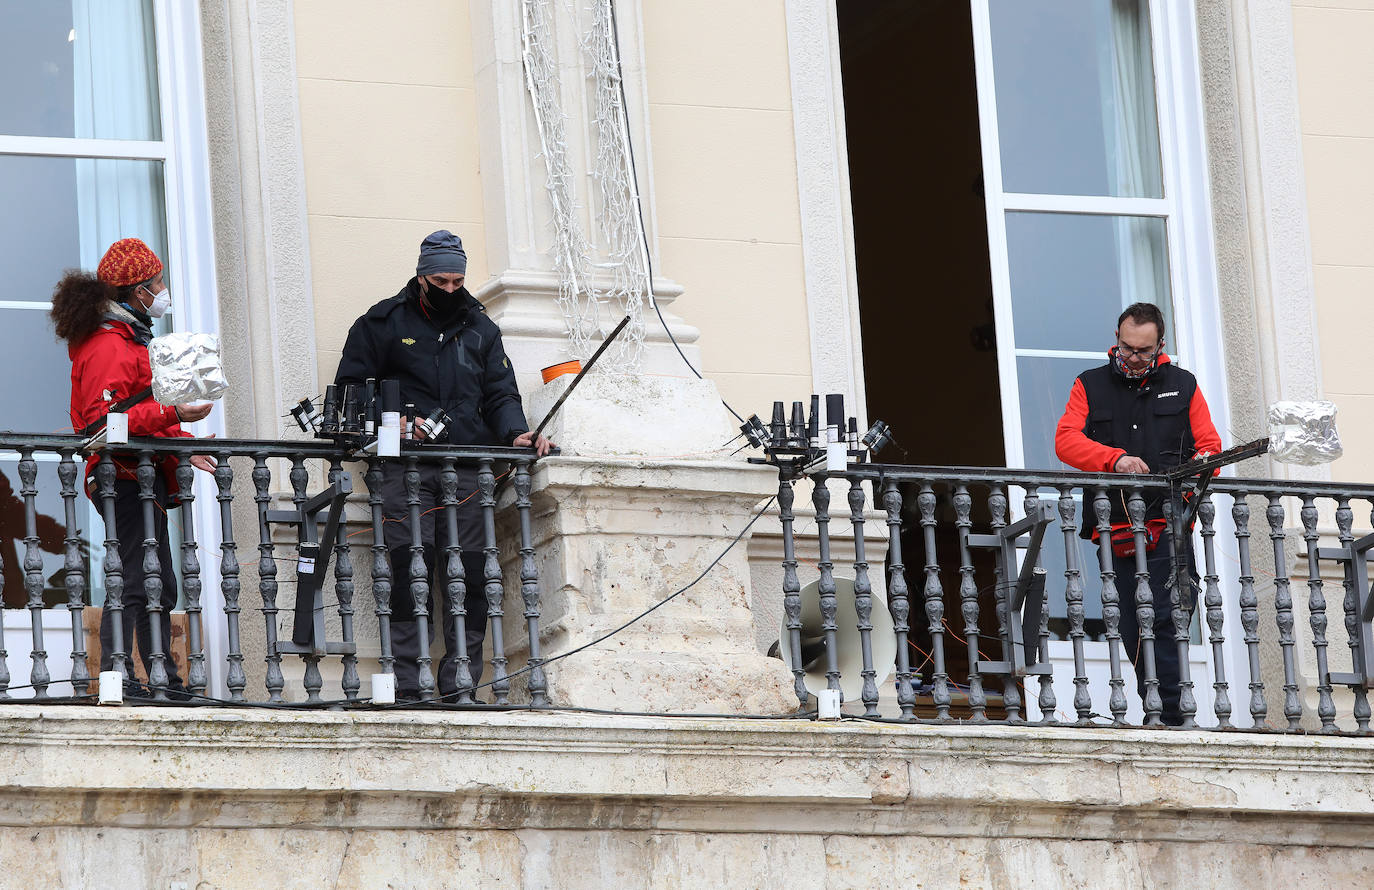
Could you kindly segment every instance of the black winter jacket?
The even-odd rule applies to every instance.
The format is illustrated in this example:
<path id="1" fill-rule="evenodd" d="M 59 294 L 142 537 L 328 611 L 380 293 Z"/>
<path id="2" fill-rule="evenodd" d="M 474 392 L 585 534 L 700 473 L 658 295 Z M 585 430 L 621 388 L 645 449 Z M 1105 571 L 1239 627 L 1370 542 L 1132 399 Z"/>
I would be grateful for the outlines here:
<path id="1" fill-rule="evenodd" d="M 528 430 L 512 366 L 504 351 L 500 330 L 485 314 L 482 306 L 464 287 L 454 294 L 464 307 L 443 329 L 434 323 L 420 303 L 418 279 L 412 278 L 396 296 L 377 303 L 351 326 L 336 374 L 335 385 L 362 384 L 367 378 L 399 380 L 402 404 L 414 403 L 418 414 L 425 417 L 436 407 L 443 407 L 452 420 L 445 441 L 455 445 L 507 445 Z"/>

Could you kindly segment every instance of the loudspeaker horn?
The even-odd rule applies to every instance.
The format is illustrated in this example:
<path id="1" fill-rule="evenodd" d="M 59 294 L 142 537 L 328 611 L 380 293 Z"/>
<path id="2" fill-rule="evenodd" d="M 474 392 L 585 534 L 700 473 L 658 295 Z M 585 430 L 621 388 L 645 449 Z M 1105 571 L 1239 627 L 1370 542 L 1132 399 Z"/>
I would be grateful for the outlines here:
<path id="1" fill-rule="evenodd" d="M 844 702 L 861 699 L 863 660 L 857 613 L 854 598 L 854 583 L 852 579 L 835 577 L 837 606 L 836 621 L 837 662 L 840 672 L 840 687 Z M 805 688 L 814 695 L 827 687 L 827 662 L 820 604 L 818 579 L 801 589 L 801 653 Z M 896 639 L 891 617 L 884 595 L 875 591 L 872 595 L 870 643 L 876 683 L 881 686 L 893 672 L 896 658 Z M 785 617 L 779 631 L 778 654 L 790 670 L 792 663 L 790 637 Z"/>

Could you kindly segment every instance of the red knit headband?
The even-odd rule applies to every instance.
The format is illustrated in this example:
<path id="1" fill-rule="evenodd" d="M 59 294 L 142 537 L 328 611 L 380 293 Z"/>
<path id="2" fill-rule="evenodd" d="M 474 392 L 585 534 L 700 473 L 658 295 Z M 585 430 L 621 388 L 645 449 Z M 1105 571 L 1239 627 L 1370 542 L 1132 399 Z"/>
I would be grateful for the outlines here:
<path id="1" fill-rule="evenodd" d="M 138 238 L 125 238 L 114 243 L 108 249 L 97 267 L 97 276 L 101 281 L 116 287 L 122 287 L 147 281 L 163 270 L 163 264 L 149 247 Z"/>

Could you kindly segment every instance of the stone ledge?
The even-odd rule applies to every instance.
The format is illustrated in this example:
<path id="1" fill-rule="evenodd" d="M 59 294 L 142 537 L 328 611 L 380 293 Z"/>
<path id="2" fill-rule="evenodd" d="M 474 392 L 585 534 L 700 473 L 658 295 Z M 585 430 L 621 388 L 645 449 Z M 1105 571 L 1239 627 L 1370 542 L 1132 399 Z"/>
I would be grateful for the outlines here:
<path id="1" fill-rule="evenodd" d="M 768 831 L 886 835 L 931 830 L 950 836 L 1004 836 L 1365 845 L 1374 825 L 1374 745 L 1367 739 L 1128 730 L 818 723 L 806 721 L 612 716 L 562 712 L 300 713 L 229 709 L 180 710 L 0 705 L 0 825 L 113 825 L 127 827 L 259 827 L 277 825 L 328 827 L 615 828 L 697 831 Z"/>

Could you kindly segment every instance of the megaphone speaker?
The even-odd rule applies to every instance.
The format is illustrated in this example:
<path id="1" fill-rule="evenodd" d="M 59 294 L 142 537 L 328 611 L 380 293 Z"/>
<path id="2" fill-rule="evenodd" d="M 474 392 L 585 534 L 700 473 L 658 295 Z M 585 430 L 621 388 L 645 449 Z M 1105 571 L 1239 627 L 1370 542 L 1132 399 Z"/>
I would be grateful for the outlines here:
<path id="1" fill-rule="evenodd" d="M 837 606 L 835 638 L 841 690 L 844 701 L 857 701 L 861 699 L 863 661 L 853 579 L 835 577 Z M 819 592 L 819 579 L 801 589 L 801 653 L 805 687 L 813 695 L 827 688 L 827 659 Z M 896 642 L 894 628 L 885 598 L 880 592 L 872 593 L 870 644 L 876 682 L 880 687 L 893 672 L 896 658 Z M 785 618 L 780 628 L 779 655 L 790 670 L 793 663 L 791 640 Z"/>

